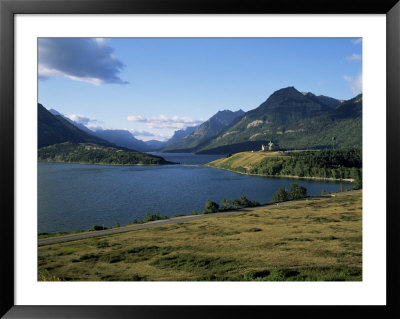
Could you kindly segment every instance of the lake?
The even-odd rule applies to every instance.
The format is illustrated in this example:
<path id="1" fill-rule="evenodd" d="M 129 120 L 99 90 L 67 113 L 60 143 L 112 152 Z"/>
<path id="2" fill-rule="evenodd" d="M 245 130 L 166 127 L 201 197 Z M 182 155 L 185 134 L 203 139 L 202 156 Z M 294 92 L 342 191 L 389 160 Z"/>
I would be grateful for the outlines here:
<path id="1" fill-rule="evenodd" d="M 249 176 L 197 165 L 208 162 L 222 157 L 217 155 L 202 155 L 171 153 L 150 153 L 162 156 L 167 160 L 182 163 L 178 165 L 150 166 L 119 166 L 49 163 L 38 163 L 38 232 L 67 232 L 88 229 L 95 225 L 113 226 L 115 222 L 119 222 L 121 226 L 131 223 L 133 219 L 142 220 L 147 212 L 151 214 L 158 213 L 171 217 L 175 215 L 190 215 L 195 209 L 199 214 L 203 209 L 206 201 L 210 200 L 220 203 L 222 199 L 238 198 L 244 194 L 248 199 L 264 203 L 269 202 L 278 188 L 284 187 L 288 190 L 291 183 L 296 183 L 307 188 L 307 195 L 319 195 L 323 189 L 328 192 L 339 192 L 340 182 L 312 181 L 293 179 Z M 344 189 L 352 188 L 351 183 L 341 182 Z"/>

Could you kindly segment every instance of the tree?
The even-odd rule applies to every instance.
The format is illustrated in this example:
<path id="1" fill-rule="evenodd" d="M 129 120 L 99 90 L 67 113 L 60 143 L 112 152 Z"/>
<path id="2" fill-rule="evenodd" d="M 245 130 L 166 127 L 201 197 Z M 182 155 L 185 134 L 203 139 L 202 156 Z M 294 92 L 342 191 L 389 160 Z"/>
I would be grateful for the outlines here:
<path id="1" fill-rule="evenodd" d="M 223 211 L 224 210 L 228 210 L 232 208 L 231 204 L 231 200 L 223 199 L 221 201 Z"/>
<path id="2" fill-rule="evenodd" d="M 355 190 L 362 189 L 362 175 L 361 170 L 357 170 L 354 176 L 354 182 L 353 189 Z"/>
<path id="3" fill-rule="evenodd" d="M 250 201 L 247 199 L 245 195 L 242 195 L 240 198 L 240 202 L 242 207 L 250 207 L 251 205 Z"/>
<path id="4" fill-rule="evenodd" d="M 219 205 L 217 203 L 210 200 L 208 200 L 205 205 L 205 207 L 203 211 L 204 214 L 217 213 L 219 209 Z"/>
<path id="5" fill-rule="evenodd" d="M 279 188 L 275 194 L 273 195 L 272 202 L 278 202 L 287 201 L 288 199 L 288 195 L 285 189 L 283 188 Z"/>
<path id="6" fill-rule="evenodd" d="M 262 205 L 260 203 L 255 200 L 252 200 L 251 202 L 251 206 L 249 207 L 256 207 Z"/>
<path id="7" fill-rule="evenodd" d="M 238 209 L 241 208 L 241 200 L 239 199 L 232 199 L 231 202 L 232 200 L 232 204 L 234 209 Z"/>
<path id="8" fill-rule="evenodd" d="M 300 186 L 299 187 L 297 183 L 293 183 L 295 184 L 291 184 L 290 189 L 288 195 L 288 199 L 291 200 L 300 199 L 306 197 L 306 195 L 307 191 L 305 187 Z"/>

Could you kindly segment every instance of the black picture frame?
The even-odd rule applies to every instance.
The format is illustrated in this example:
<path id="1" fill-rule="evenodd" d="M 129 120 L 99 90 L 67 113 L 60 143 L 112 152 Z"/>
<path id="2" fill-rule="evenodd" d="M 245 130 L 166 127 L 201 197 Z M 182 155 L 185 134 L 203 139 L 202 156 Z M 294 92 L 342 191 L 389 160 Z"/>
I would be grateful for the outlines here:
<path id="1" fill-rule="evenodd" d="M 399 233 L 397 229 L 399 218 L 398 203 L 395 199 L 396 182 L 399 177 L 397 166 L 400 161 L 398 136 L 400 136 L 400 62 L 400 2 L 396 0 L 328 0 L 322 1 L 310 0 L 252 1 L 228 1 L 140 0 L 0 0 L 0 68 L 0 180 L 2 185 L 1 198 L 1 216 L 2 226 L 0 232 L 1 243 L 0 314 L 6 318 L 182 318 L 229 317 L 233 315 L 242 317 L 262 315 L 264 317 L 284 317 L 288 316 L 305 317 L 323 316 L 327 318 L 370 316 L 378 318 L 400 318 L 398 288 L 400 284 L 395 262 L 398 255 Z M 14 100 L 14 14 L 38 14 L 147 14 L 297 14 L 385 14 L 387 21 L 387 72 L 386 141 L 387 195 L 386 200 L 387 236 L 387 306 L 381 306 L 179 306 L 179 300 L 176 306 L 31 306 L 15 305 L 14 270 Z"/>

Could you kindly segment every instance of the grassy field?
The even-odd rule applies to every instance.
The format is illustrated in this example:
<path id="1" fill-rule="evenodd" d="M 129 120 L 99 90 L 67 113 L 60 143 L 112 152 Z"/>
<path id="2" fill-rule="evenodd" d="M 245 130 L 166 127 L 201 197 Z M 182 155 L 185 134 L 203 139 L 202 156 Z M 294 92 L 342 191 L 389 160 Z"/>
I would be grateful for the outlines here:
<path id="1" fill-rule="evenodd" d="M 279 152 L 243 152 L 234 154 L 230 156 L 213 161 L 203 165 L 243 174 L 252 175 L 274 177 L 280 177 L 310 179 L 333 180 L 354 182 L 358 172 L 361 185 L 361 169 L 356 162 L 358 159 L 353 150 L 325 150 L 321 151 L 309 150 L 297 150 L 289 153 Z M 357 189 L 362 188 L 357 186 Z"/>
<path id="2" fill-rule="evenodd" d="M 227 280 L 244 281 L 358 281 L 362 280 L 362 192 L 357 193 L 343 193 L 339 196 L 294 203 L 285 206 L 259 207 L 232 214 L 118 234 L 39 247 L 38 252 L 38 280 L 111 281 L 223 281 Z"/>
<path id="3" fill-rule="evenodd" d="M 243 152 L 237 153 L 231 156 L 216 160 L 207 164 L 207 166 L 218 168 L 228 169 L 233 170 L 238 169 L 240 172 L 244 169 L 248 170 L 253 166 L 258 163 L 265 158 L 270 157 L 275 157 L 284 156 L 277 152 Z"/>

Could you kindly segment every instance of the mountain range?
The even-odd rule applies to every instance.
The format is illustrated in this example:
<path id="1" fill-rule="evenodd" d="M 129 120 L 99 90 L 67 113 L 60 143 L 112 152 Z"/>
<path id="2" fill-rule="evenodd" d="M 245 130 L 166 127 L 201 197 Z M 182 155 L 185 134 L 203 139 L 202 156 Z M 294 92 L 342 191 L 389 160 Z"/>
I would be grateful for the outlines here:
<path id="1" fill-rule="evenodd" d="M 48 111 L 39 103 L 39 147 L 65 142 L 78 142 L 93 143 L 105 146 L 117 146 L 132 150 L 140 151 L 183 152 L 217 154 L 224 154 L 261 149 L 261 145 L 272 141 L 282 149 L 317 149 L 337 147 L 355 147 L 360 148 L 362 144 L 362 94 L 345 101 L 322 95 L 318 96 L 310 92 L 300 92 L 293 87 L 288 87 L 276 91 L 256 108 L 247 112 L 240 110 L 235 112 L 228 110 L 219 111 L 209 119 L 200 125 L 176 131 L 168 141 L 164 142 L 154 140 L 145 142 L 137 139 L 127 130 L 105 130 L 99 129 L 92 131 L 85 126 L 71 120 L 55 110 Z"/>
<path id="2" fill-rule="evenodd" d="M 38 148 L 60 143 L 68 142 L 77 143 L 92 143 L 104 146 L 115 146 L 114 144 L 90 134 L 68 121 L 62 115 L 54 115 L 50 112 L 42 105 L 39 102 L 38 107 Z"/>
<path id="3" fill-rule="evenodd" d="M 209 119 L 197 127 L 194 131 L 183 138 L 174 143 L 168 145 L 161 150 L 164 152 L 193 152 L 205 145 L 211 140 L 216 137 L 224 130 L 231 125 L 236 121 L 242 117 L 245 113 L 244 111 L 240 110 L 233 112 L 229 110 L 224 110 L 218 112 L 213 116 Z"/>
<path id="4" fill-rule="evenodd" d="M 160 149 L 165 146 L 165 142 L 158 141 L 152 140 L 145 142 L 135 138 L 132 133 L 127 130 L 115 129 L 104 129 L 98 128 L 91 130 L 82 124 L 72 120 L 66 116 L 53 109 L 50 109 L 49 112 L 54 115 L 63 118 L 81 130 L 87 133 L 95 136 L 116 145 L 116 146 L 123 147 L 128 149 L 142 152 L 149 151 L 155 151 Z"/>
<path id="5" fill-rule="evenodd" d="M 245 113 L 233 121 L 215 136 L 207 139 L 199 137 L 196 144 L 194 132 L 176 144 L 168 147 L 168 151 L 172 152 L 186 149 L 191 152 L 198 153 L 221 154 L 234 153 L 243 151 L 260 150 L 262 145 L 272 141 L 282 149 L 298 149 L 344 147 L 362 147 L 362 95 L 346 101 L 339 100 L 324 96 L 317 96 L 309 92 L 300 92 L 293 87 L 287 87 L 274 92 L 269 98 L 258 107 Z"/>
<path id="6" fill-rule="evenodd" d="M 65 131 L 66 129 L 64 128 L 66 121 L 75 126 L 67 125 L 68 128 L 73 130 L 77 134 L 79 132 L 80 138 L 69 139 L 70 133 L 64 132 L 65 138 L 56 139 L 57 134 L 54 135 L 55 140 L 63 142 L 67 141 L 74 142 L 78 140 L 84 142 L 88 142 L 88 136 L 84 134 L 85 138 L 76 128 L 92 136 L 96 137 L 102 140 L 102 145 L 110 144 L 132 150 L 142 152 L 148 152 L 157 151 L 184 138 L 195 130 L 198 126 L 191 126 L 184 129 L 175 131 L 173 136 L 167 141 L 161 141 L 155 140 L 143 141 L 135 138 L 129 130 L 115 129 L 104 129 L 98 128 L 91 130 L 84 125 L 73 120 L 54 109 L 50 109 L 48 110 L 39 103 L 39 119 L 41 139 L 46 132 L 47 131 L 52 132 L 50 135 L 55 133 L 59 128 L 60 124 Z M 46 129 L 45 122 L 52 122 L 53 126 L 52 130 Z M 40 143 L 40 147 L 55 144 L 50 141 L 47 143 Z M 97 139 L 92 141 L 100 141 Z M 59 122 L 61 121 L 62 125 Z"/>
<path id="7" fill-rule="evenodd" d="M 38 159 L 42 162 L 58 162 L 75 163 L 98 164 L 125 165 L 152 165 L 175 164 L 167 161 L 161 157 L 139 152 L 123 147 L 118 146 L 106 140 L 90 134 L 91 131 L 85 127 L 80 128 L 75 122 L 68 120 L 55 110 L 49 111 L 40 104 L 38 104 Z"/>
<path id="8" fill-rule="evenodd" d="M 176 143 L 187 136 L 188 135 L 192 133 L 196 130 L 198 126 L 190 126 L 185 129 L 178 130 L 174 132 L 173 136 L 165 143 L 164 147 L 166 147 L 172 145 Z"/>

